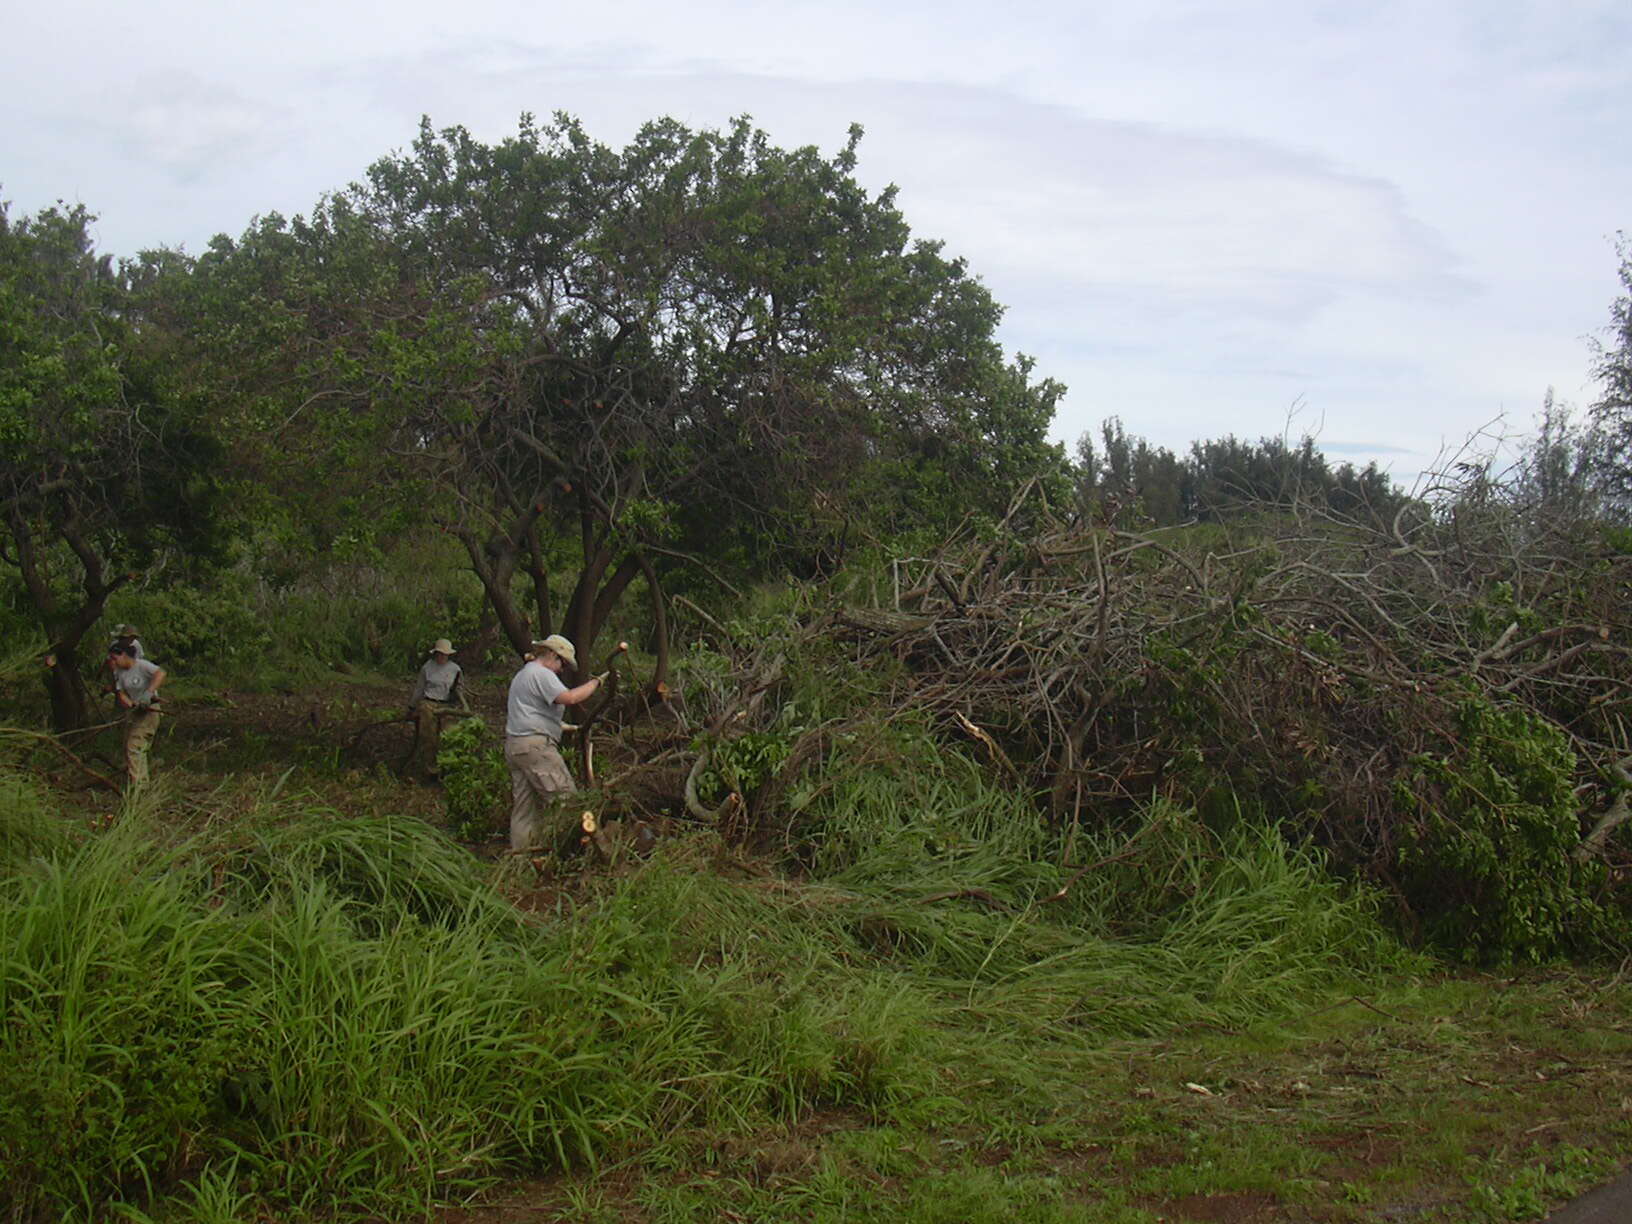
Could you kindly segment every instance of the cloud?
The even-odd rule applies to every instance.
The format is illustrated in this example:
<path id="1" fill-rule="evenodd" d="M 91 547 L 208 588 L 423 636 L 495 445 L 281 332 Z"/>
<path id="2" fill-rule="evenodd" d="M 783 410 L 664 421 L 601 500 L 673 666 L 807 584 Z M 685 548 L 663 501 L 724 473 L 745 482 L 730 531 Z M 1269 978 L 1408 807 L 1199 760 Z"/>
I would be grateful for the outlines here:
<path id="1" fill-rule="evenodd" d="M 1096 117 L 1065 106 L 1033 102 L 1004 87 L 877 79 L 839 81 L 760 75 L 694 61 L 657 67 L 638 47 L 607 44 L 563 54 L 509 47 L 356 62 L 337 72 L 377 107 L 465 124 L 489 140 L 505 133 L 523 108 L 546 116 L 566 100 L 598 138 L 617 145 L 641 122 L 667 113 L 696 126 L 717 126 L 744 112 L 752 113 L 778 143 L 837 146 L 852 119 L 867 127 L 859 173 L 879 186 L 893 180 L 916 234 L 944 241 L 1008 299 L 1173 317 L 1190 314 L 1284 320 L 1302 318 L 1349 292 L 1383 293 L 1442 300 L 1471 291 L 1446 240 L 1412 216 L 1402 191 L 1393 183 L 1343 170 L 1325 159 L 1265 140 Z"/>
<path id="2" fill-rule="evenodd" d="M 1384 293 L 1444 299 L 1469 291 L 1446 241 L 1410 216 L 1402 192 L 1391 183 L 1344 172 L 1319 158 L 1261 141 L 1139 123 L 1103 120 L 982 90 L 937 90 L 894 101 L 891 164 L 899 165 L 912 147 L 935 146 L 934 123 L 955 102 L 957 156 L 923 156 L 910 162 L 902 199 L 917 226 L 983 252 L 975 267 L 1021 278 L 1028 298 L 1090 295 L 1138 311 L 1286 319 L 1305 316 L 1348 292 Z"/>
<path id="3" fill-rule="evenodd" d="M 286 142 L 299 127 L 294 108 L 260 99 L 182 69 L 153 74 L 106 93 L 98 117 L 106 138 L 116 144 L 128 158 L 160 169 L 176 180 L 187 184 L 203 176 L 227 174 Z"/>

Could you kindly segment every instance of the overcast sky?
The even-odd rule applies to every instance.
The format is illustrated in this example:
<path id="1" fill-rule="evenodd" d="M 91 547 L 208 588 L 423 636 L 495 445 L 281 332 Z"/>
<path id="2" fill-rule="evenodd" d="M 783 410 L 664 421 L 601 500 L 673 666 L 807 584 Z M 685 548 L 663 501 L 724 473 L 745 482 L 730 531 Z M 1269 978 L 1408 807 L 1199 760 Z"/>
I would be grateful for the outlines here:
<path id="1" fill-rule="evenodd" d="M 599 140 L 620 146 L 644 120 L 663 115 L 710 127 L 746 112 L 779 144 L 841 148 L 850 122 L 866 127 L 858 175 L 874 188 L 894 182 L 912 228 L 966 258 L 1008 310 L 1002 339 L 1069 386 L 1054 432 L 1069 443 L 1113 413 L 1133 432 L 1179 450 L 1202 436 L 1280 434 L 1313 431 L 1328 454 L 1381 463 L 1407 482 L 1443 448 L 1497 417 L 1527 429 L 1549 385 L 1568 403 L 1591 403 L 1590 348 L 1619 292 L 1613 235 L 1632 226 L 1632 5 L 1625 0 L 1348 0 L 892 2 L 621 4 L 302 0 L 245 9 L 181 0 L 97 4 L 14 5 L 0 52 L 0 195 L 17 215 L 65 198 L 95 211 L 102 247 L 123 255 L 159 244 L 197 250 L 216 232 L 240 233 L 255 213 L 298 213 L 413 137 L 421 114 L 494 142 L 513 132 L 520 112 L 576 114 Z"/>

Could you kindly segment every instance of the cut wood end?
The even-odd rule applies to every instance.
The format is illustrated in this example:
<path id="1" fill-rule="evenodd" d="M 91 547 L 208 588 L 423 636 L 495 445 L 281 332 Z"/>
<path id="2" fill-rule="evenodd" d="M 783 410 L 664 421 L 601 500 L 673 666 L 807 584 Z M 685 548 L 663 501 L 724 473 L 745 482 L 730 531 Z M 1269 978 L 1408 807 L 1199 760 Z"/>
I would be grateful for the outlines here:
<path id="1" fill-rule="evenodd" d="M 592 834 L 596 832 L 598 828 L 598 823 L 597 818 L 594 812 L 586 810 L 582 813 L 581 820 L 581 826 L 586 834 Z"/>

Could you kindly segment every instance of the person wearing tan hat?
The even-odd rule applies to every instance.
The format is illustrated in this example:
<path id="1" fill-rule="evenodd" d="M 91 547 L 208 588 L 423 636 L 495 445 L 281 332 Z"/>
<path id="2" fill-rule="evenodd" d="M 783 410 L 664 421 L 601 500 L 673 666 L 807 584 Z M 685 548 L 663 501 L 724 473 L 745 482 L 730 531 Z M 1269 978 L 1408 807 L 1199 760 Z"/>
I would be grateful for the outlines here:
<path id="1" fill-rule="evenodd" d="M 460 709 L 469 709 L 461 687 L 462 669 L 451 659 L 455 649 L 447 638 L 440 638 L 432 646 L 429 657 L 421 669 L 409 705 L 409 711 L 416 721 L 416 738 L 415 743 L 420 770 L 427 778 L 436 776 L 436 758 L 440 740 L 441 716 L 449 711 L 456 703 Z"/>
<path id="2" fill-rule="evenodd" d="M 559 634 L 532 643 L 531 655 L 512 679 L 507 700 L 505 758 L 512 785 L 510 844 L 512 851 L 522 852 L 553 843 L 567 826 L 541 828 L 540 809 L 558 823 L 565 818 L 554 801 L 576 789 L 559 750 L 564 708 L 584 702 L 598 690 L 602 678 L 598 676 L 570 689 L 559 675 L 565 667 L 577 668 L 574 644 Z"/>

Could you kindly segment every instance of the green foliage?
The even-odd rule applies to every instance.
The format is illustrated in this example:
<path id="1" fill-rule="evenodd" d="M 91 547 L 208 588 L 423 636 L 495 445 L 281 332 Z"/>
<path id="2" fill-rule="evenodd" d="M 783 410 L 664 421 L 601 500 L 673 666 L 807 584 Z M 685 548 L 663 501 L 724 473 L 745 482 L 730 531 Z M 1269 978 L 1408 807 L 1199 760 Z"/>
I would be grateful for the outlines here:
<path id="1" fill-rule="evenodd" d="M 1566 1201 L 1613 1178 L 1619 1171 L 1619 1164 L 1612 1156 L 1567 1145 L 1548 1148 L 1533 1147 L 1527 1154 L 1530 1162 L 1521 1167 L 1516 1175 L 1502 1176 L 1495 1160 L 1485 1162 L 1469 1180 L 1469 1204 L 1477 1220 L 1491 1224 L 1512 1224 L 1544 1218 L 1558 1201 Z"/>
<path id="2" fill-rule="evenodd" d="M 196 667 L 201 664 L 237 661 L 262 664 L 276 637 L 275 626 L 255 609 L 248 576 L 236 570 L 218 574 L 208 585 L 180 583 L 157 589 L 123 590 L 110 601 L 108 622 L 133 622 L 140 630 L 148 654 L 171 666 Z"/>
<path id="3" fill-rule="evenodd" d="M 622 150 L 598 145 L 568 116 L 543 125 L 524 115 L 515 136 L 488 146 L 462 128 L 423 126 L 410 148 L 377 161 L 362 180 L 322 200 L 307 218 L 264 217 L 237 240 L 218 238 L 198 260 L 152 280 L 199 372 L 228 371 L 212 391 L 238 420 L 244 466 L 267 473 L 289 515 L 329 541 L 355 527 L 361 489 L 371 498 L 368 520 L 440 521 L 464 547 L 513 643 L 526 631 L 509 580 L 542 561 L 586 575 L 554 618 L 586 650 L 634 575 L 632 554 L 661 543 L 763 572 L 820 552 L 860 523 L 891 533 L 930 522 L 945 530 L 973 507 L 999 514 L 1014 487 L 1038 475 L 1063 489 L 1063 455 L 1045 436 L 1061 388 L 996 343 L 1000 310 L 980 281 L 933 242 L 913 240 L 891 190 L 869 194 L 854 177 L 859 128 L 838 155 L 778 147 L 744 119 L 723 130 L 692 130 L 669 118 L 644 125 Z M 555 539 L 582 548 L 577 556 L 550 556 Z M 643 558 L 673 568 L 670 553 Z"/>
<path id="4" fill-rule="evenodd" d="M 438 771 L 445 793 L 445 804 L 450 832 L 462 841 L 486 841 L 498 827 L 499 816 L 507 809 L 510 783 L 502 752 L 481 718 L 471 717 L 460 721 L 445 729 L 441 737 L 437 758 Z"/>
<path id="5" fill-rule="evenodd" d="M 1603 437 L 1604 447 L 1599 456 L 1598 474 L 1624 518 L 1632 492 L 1632 396 L 1632 239 L 1623 233 L 1617 235 L 1618 273 L 1623 293 L 1611 304 L 1608 342 L 1597 343 L 1597 359 L 1594 372 L 1602 383 L 1603 395 L 1592 407 L 1593 422 Z"/>
<path id="6" fill-rule="evenodd" d="M 767 729 L 746 731 L 732 736 L 709 735 L 699 736 L 692 746 L 694 751 L 707 752 L 709 762 L 698 777 L 698 798 L 712 807 L 733 792 L 746 797 L 776 774 L 789 757 L 794 740 L 806 729 L 796 703 L 789 702 L 780 709 L 776 721 Z"/>
<path id="7" fill-rule="evenodd" d="M 216 553 L 223 542 L 218 532 L 220 441 L 197 403 L 171 383 L 153 330 L 140 325 L 142 312 L 126 278 L 95 252 L 89 231 L 94 219 L 82 206 L 13 220 L 0 203 L 0 347 L 8 356 L 0 366 L 0 470 L 5 479 L 7 558 L 22 578 L 39 624 L 53 637 L 76 643 L 109 593 L 169 544 L 180 543 L 199 555 Z M 72 599 L 52 577 L 53 566 L 64 562 L 81 575 Z"/>
<path id="8" fill-rule="evenodd" d="M 1360 470 L 1347 463 L 1332 466 L 1309 435 L 1292 445 L 1284 438 L 1265 437 L 1253 444 L 1230 436 L 1193 443 L 1185 458 L 1127 433 L 1119 417 L 1103 421 L 1099 447 L 1088 433 L 1079 438 L 1074 476 L 1078 502 L 1114 517 L 1131 507 L 1123 521 L 1145 521 L 1164 528 L 1189 521 L 1220 522 L 1300 504 L 1320 507 L 1337 517 L 1381 524 L 1407 500 L 1375 462 Z"/>
<path id="9" fill-rule="evenodd" d="M 1449 953 L 1471 962 L 1541 961 L 1592 945 L 1602 935 L 1605 915 L 1593 896 L 1602 868 L 1574 864 L 1571 854 L 1580 837 L 1573 783 L 1575 756 L 1563 731 L 1529 711 L 1470 696 L 1457 709 L 1458 736 L 1442 755 L 1420 757 L 1397 789 L 1399 802 L 1411 816 L 1397 851 L 1404 889 L 1430 940 Z"/>
<path id="10" fill-rule="evenodd" d="M 290 681 L 306 683 L 338 666 L 376 668 L 399 675 L 419 666 L 431 641 L 445 635 L 462 645 L 476 637 L 482 602 L 479 586 L 456 566 L 456 549 L 443 540 L 396 540 L 354 559 L 319 558 L 262 537 L 227 567 L 153 586 L 126 587 L 109 599 L 106 622 L 129 621 L 141 628 L 144 645 L 159 662 L 181 666 L 190 676 L 205 671 L 236 688 L 263 690 Z"/>

